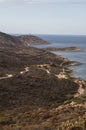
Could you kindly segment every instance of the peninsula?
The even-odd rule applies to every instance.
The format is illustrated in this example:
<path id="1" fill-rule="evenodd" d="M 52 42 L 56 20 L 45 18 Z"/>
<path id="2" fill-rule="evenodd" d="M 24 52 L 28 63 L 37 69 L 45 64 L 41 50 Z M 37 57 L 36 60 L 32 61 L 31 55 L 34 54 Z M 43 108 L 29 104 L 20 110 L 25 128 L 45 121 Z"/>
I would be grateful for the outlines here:
<path id="1" fill-rule="evenodd" d="M 44 50 L 51 51 L 69 51 L 73 52 L 84 51 L 79 47 L 67 47 L 63 48 L 44 48 Z"/>

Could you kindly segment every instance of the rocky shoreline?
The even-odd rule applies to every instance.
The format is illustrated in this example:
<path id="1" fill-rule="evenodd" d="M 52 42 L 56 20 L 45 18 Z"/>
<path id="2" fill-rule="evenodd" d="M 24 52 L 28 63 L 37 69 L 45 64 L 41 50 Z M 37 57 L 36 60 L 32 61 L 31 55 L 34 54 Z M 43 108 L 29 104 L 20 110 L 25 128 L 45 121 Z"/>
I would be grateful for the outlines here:
<path id="1" fill-rule="evenodd" d="M 83 51 L 81 48 L 77 47 L 71 47 L 59 48 L 51 48 L 47 47 L 49 48 L 44 48 L 44 50 L 51 51 L 65 51 L 69 52 L 67 51 L 72 52 L 70 51 L 75 52 Z"/>

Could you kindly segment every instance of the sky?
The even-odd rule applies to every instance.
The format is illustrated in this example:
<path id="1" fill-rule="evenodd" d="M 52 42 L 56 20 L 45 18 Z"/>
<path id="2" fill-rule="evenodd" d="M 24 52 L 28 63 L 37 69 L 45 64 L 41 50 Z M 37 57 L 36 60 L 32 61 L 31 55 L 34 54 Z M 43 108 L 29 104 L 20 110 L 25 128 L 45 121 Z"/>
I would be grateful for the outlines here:
<path id="1" fill-rule="evenodd" d="M 0 31 L 8 33 L 19 34 L 60 34 L 64 35 L 68 34 L 77 35 L 86 35 L 86 0 L 0 0 Z"/>

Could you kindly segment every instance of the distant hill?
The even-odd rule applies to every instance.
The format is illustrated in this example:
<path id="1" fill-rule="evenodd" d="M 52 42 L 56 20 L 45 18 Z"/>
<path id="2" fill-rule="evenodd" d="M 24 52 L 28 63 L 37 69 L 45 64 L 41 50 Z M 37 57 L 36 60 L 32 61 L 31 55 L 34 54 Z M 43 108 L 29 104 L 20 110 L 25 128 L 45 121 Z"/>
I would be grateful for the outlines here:
<path id="1" fill-rule="evenodd" d="M 20 35 L 22 36 L 18 36 L 18 39 L 25 44 L 44 44 L 48 43 L 48 42 L 36 36 L 30 35 Z"/>
<path id="2" fill-rule="evenodd" d="M 0 47 L 4 47 L 9 46 L 7 47 L 14 46 L 17 44 L 17 45 L 21 45 L 22 44 L 17 37 L 11 35 L 1 32 L 0 33 Z"/>
<path id="3" fill-rule="evenodd" d="M 29 44 L 42 44 L 49 43 L 47 41 L 43 40 L 40 38 L 36 36 L 31 35 L 27 35 L 15 36 L 11 35 L 1 32 L 0 33 L 0 47 L 12 47 L 13 45 L 13 47 L 17 45 L 20 46 L 25 46 Z"/>

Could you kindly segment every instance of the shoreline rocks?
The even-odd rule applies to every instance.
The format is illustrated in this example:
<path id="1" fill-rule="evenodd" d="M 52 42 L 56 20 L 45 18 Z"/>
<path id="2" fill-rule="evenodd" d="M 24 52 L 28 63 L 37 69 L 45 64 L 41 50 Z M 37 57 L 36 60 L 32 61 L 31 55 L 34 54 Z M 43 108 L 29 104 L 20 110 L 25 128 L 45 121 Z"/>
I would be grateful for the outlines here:
<path id="1" fill-rule="evenodd" d="M 54 48 L 48 47 L 50 48 L 44 48 L 44 50 L 51 51 L 63 51 L 70 52 L 68 51 L 77 52 L 83 51 L 81 48 L 77 47 L 71 47 L 59 48 Z"/>

